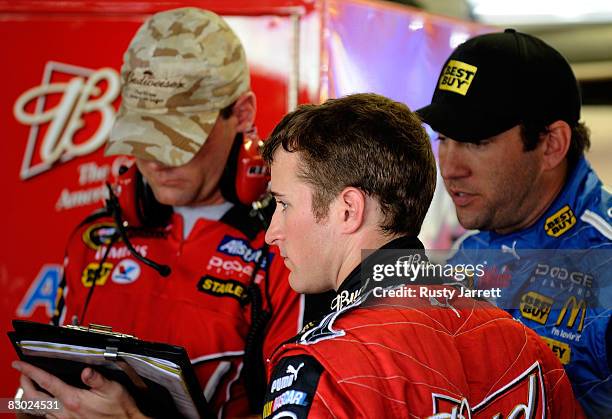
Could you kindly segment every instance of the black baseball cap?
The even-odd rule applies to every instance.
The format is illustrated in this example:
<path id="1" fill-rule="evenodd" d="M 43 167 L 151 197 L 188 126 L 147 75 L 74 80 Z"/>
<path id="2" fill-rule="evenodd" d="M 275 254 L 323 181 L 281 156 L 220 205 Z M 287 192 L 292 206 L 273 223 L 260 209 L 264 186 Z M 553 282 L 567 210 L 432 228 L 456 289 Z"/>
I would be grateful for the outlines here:
<path id="1" fill-rule="evenodd" d="M 476 142 L 501 133 L 521 123 L 531 123 L 547 125 L 557 120 L 564 120 L 572 127 L 576 125 L 580 118 L 581 99 L 577 81 L 570 66 L 560 53 L 538 38 L 507 28 L 503 33 L 484 34 L 470 39 L 456 48 L 443 67 L 430 105 L 416 111 L 420 118 L 438 132 L 454 140 L 465 142 Z"/>

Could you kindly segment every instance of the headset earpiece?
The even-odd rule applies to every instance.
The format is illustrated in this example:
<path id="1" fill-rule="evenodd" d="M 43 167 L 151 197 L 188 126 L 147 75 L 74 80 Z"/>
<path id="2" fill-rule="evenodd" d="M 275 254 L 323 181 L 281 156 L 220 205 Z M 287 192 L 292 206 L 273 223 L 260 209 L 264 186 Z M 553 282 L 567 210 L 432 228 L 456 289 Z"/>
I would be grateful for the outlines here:
<path id="1" fill-rule="evenodd" d="M 146 182 L 142 175 L 138 170 L 135 163 L 130 166 L 123 165 L 119 170 L 119 174 L 116 179 L 115 186 L 115 192 L 118 196 L 119 202 L 122 209 L 122 218 L 126 221 L 130 227 L 163 227 L 168 223 L 173 210 L 171 206 L 162 204 L 157 201 L 151 188 Z"/>
<path id="2" fill-rule="evenodd" d="M 131 161 L 126 164 L 122 164 L 115 175 L 113 186 L 114 193 L 115 193 L 122 211 L 122 218 L 127 222 L 129 226 L 140 226 L 142 223 L 135 210 L 137 208 L 136 187 L 136 174 L 138 171 L 135 162 Z"/>
<path id="3" fill-rule="evenodd" d="M 267 190 L 269 179 L 269 175 L 267 167 L 260 154 L 260 148 L 263 142 L 257 137 L 256 129 L 243 134 L 241 132 L 236 136 L 222 177 L 220 182 L 220 186 L 223 197 L 230 202 L 242 205 L 249 205 L 261 197 Z"/>

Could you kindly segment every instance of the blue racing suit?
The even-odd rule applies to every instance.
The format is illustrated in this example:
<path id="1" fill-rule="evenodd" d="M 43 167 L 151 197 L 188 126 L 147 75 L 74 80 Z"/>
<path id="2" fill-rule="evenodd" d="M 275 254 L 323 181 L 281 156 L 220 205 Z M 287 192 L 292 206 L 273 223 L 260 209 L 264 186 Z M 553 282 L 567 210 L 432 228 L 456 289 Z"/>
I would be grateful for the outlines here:
<path id="1" fill-rule="evenodd" d="M 494 303 L 505 309 L 516 319 L 535 330 L 561 360 L 572 383 L 575 394 L 588 416 L 595 418 L 612 418 L 612 326 L 610 322 L 612 299 L 612 194 L 604 186 L 583 156 L 571 171 L 562 190 L 548 209 L 537 222 L 528 228 L 509 234 L 501 235 L 491 231 L 468 233 L 449 262 L 453 264 L 469 262 L 485 266 L 483 277 L 474 276 L 472 286 L 478 289 L 492 289 L 497 286 L 501 291 Z"/>

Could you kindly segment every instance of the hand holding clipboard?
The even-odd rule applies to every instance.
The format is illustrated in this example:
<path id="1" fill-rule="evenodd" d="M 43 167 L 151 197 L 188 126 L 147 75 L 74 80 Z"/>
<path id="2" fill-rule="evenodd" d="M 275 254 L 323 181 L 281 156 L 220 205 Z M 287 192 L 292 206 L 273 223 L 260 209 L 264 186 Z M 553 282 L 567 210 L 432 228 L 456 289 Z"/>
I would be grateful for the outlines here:
<path id="1" fill-rule="evenodd" d="M 118 382 L 127 389 L 141 411 L 146 415 L 160 417 L 185 417 L 189 418 L 206 417 L 210 415 L 201 389 L 184 348 L 166 344 L 142 341 L 128 335 L 114 333 L 105 327 L 61 327 L 25 321 L 13 320 L 14 331 L 8 334 L 21 360 L 25 361 L 52 374 L 73 387 L 87 388 L 81 379 L 81 374 L 84 368 L 89 366 L 106 378 Z"/>

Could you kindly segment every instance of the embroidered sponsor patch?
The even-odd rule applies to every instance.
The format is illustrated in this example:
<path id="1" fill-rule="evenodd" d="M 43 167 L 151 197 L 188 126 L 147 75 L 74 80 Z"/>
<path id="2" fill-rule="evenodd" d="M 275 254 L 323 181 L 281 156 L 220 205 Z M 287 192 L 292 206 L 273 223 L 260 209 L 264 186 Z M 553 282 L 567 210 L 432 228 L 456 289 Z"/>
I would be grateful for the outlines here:
<path id="1" fill-rule="evenodd" d="M 546 219 L 544 227 L 546 234 L 552 237 L 559 237 L 573 227 L 577 223 L 576 217 L 569 205 L 565 205 L 565 206 L 555 213 Z"/>
<path id="2" fill-rule="evenodd" d="M 552 260 L 548 263 L 538 262 L 535 270 L 531 278 L 531 282 L 537 281 L 543 286 L 554 289 L 559 288 L 565 289 L 577 295 L 584 294 L 585 297 L 590 297 L 593 284 L 597 282 L 592 273 L 577 270 L 575 266 L 568 264 L 563 261 Z"/>
<path id="3" fill-rule="evenodd" d="M 555 326 L 565 325 L 569 329 L 573 329 L 578 318 L 580 318 L 577 329 L 577 333 L 581 333 L 583 329 L 587 310 L 587 304 L 585 300 L 579 300 L 572 296 L 566 301 L 559 314 Z"/>
<path id="4" fill-rule="evenodd" d="M 228 276 L 232 278 L 244 278 L 251 279 L 253 272 L 253 264 L 248 264 L 234 258 L 224 258 L 214 254 L 209 260 L 207 266 L 207 271 L 215 275 Z M 265 275 L 263 271 L 258 271 L 254 282 L 259 283 L 263 280 Z"/>
<path id="5" fill-rule="evenodd" d="M 350 293 L 348 290 L 344 290 L 340 293 L 332 300 L 331 307 L 332 311 L 337 311 L 342 309 L 354 303 L 362 293 L 364 289 L 360 288 Z"/>
<path id="6" fill-rule="evenodd" d="M 122 259 L 117 265 L 113 271 L 111 277 L 112 281 L 119 284 L 128 284 L 132 283 L 136 281 L 140 275 L 141 271 L 140 265 L 136 262 L 130 259 Z"/>
<path id="7" fill-rule="evenodd" d="M 263 409 L 263 418 L 280 417 L 306 418 L 308 414 L 323 368 L 314 358 L 304 355 L 282 358 L 273 370 Z"/>
<path id="8" fill-rule="evenodd" d="M 263 252 L 262 249 L 254 249 L 251 247 L 249 242 L 243 239 L 225 235 L 216 250 L 227 255 L 240 257 L 245 262 L 250 263 L 252 262 L 257 263 L 262 256 Z M 261 261 L 261 268 L 264 270 L 271 261 L 273 254 L 269 252 L 268 257 Z"/>
<path id="9" fill-rule="evenodd" d="M 541 324 L 546 324 L 554 300 L 548 297 L 538 293 L 531 291 L 521 296 L 520 311 L 523 317 Z"/>
<path id="10" fill-rule="evenodd" d="M 476 405 L 471 405 L 467 399 L 444 394 L 432 393 L 433 403 L 432 417 L 441 418 L 468 418 L 473 417 L 502 418 L 528 417 L 533 418 L 545 417 L 547 396 L 540 364 L 536 362 L 528 369 L 505 385 L 495 389 L 491 389 L 488 396 Z"/>
<path id="11" fill-rule="evenodd" d="M 107 260 L 116 259 L 123 259 L 132 255 L 131 251 L 125 246 L 114 246 L 109 249 L 104 244 L 97 249 L 95 256 L 95 260 L 99 260 L 103 259 L 105 254 Z M 146 257 L 148 252 L 148 246 L 135 244 L 133 247 L 138 253 L 144 257 Z"/>
<path id="12" fill-rule="evenodd" d="M 296 366 L 289 364 L 286 370 L 288 375 L 283 376 L 276 379 L 272 381 L 271 389 L 271 393 L 273 394 L 286 388 L 291 386 L 297 379 L 300 371 L 304 366 L 303 361 Z"/>
<path id="13" fill-rule="evenodd" d="M 209 276 L 203 276 L 199 281 L 197 285 L 197 289 L 202 292 L 215 296 L 222 297 L 232 297 L 239 301 L 246 297 L 246 293 L 245 286 L 239 282 L 234 280 L 225 280 Z"/>
<path id="14" fill-rule="evenodd" d="M 91 287 L 95 278 L 96 286 L 100 286 L 105 284 L 114 265 L 108 262 L 103 263 L 101 269 L 99 263 L 92 262 L 88 264 L 84 270 L 82 274 L 82 282 L 83 286 L 87 287 Z"/>
<path id="15" fill-rule="evenodd" d="M 116 233 L 116 226 L 112 223 L 98 223 L 91 226 L 86 229 L 82 236 L 83 241 L 90 249 L 96 250 L 102 245 L 108 245 L 111 241 L 112 236 Z"/>
<path id="16" fill-rule="evenodd" d="M 477 71 L 477 67 L 457 60 L 450 60 L 446 66 L 439 80 L 438 89 L 450 91 L 462 95 L 466 95 Z"/>
<path id="17" fill-rule="evenodd" d="M 550 348 L 554 354 L 558 357 L 561 363 L 565 365 L 569 363 L 571 358 L 571 349 L 569 345 L 563 342 L 562 342 L 542 336 L 541 337 L 546 343 Z"/>

